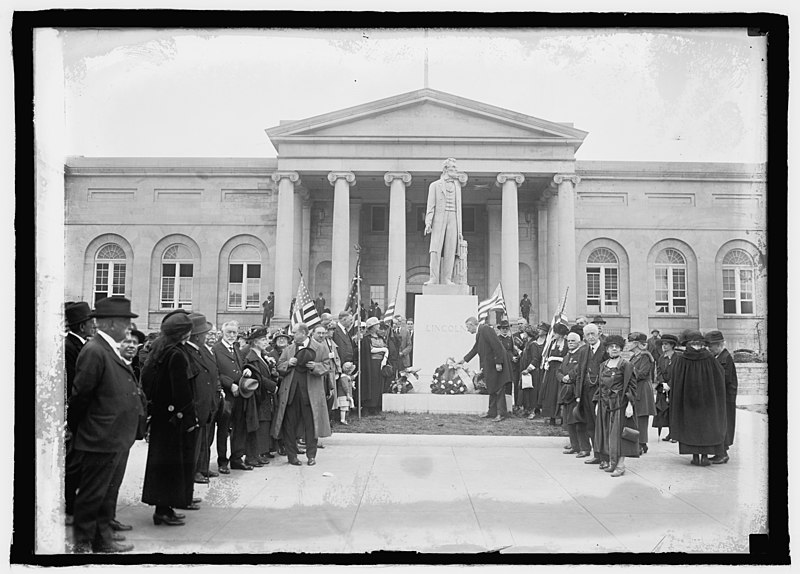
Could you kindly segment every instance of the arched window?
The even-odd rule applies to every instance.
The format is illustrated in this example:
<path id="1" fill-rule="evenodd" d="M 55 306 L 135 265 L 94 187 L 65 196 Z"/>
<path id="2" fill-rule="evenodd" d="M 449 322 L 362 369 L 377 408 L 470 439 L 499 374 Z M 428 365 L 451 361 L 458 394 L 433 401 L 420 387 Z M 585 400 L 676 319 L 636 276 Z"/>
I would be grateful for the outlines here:
<path id="1" fill-rule="evenodd" d="M 114 243 L 109 243 L 102 246 L 98 251 L 95 260 L 94 302 L 110 296 L 125 296 L 126 271 L 126 258 L 124 250 L 118 245 Z"/>
<path id="2" fill-rule="evenodd" d="M 679 251 L 673 248 L 666 248 L 659 253 L 655 261 L 655 305 L 657 313 L 683 314 L 687 313 L 687 268 L 685 256 Z"/>
<path id="3" fill-rule="evenodd" d="M 179 308 L 192 309 L 193 269 L 193 258 L 191 252 L 185 245 L 175 244 L 166 249 L 162 257 L 161 292 L 161 309 L 174 309 Z"/>
<path id="4" fill-rule="evenodd" d="M 619 265 L 617 256 L 613 251 L 605 247 L 600 247 L 591 252 L 587 260 L 586 274 L 587 288 L 587 313 L 604 313 L 615 314 L 619 312 Z"/>
<path id="5" fill-rule="evenodd" d="M 254 246 L 247 244 L 241 244 L 233 249 L 229 257 L 228 276 L 228 310 L 259 309 L 261 300 L 261 255 Z"/>
<path id="6" fill-rule="evenodd" d="M 755 267 L 753 259 L 747 252 L 741 249 L 731 249 L 722 260 L 723 302 L 723 313 L 728 314 L 754 314 Z"/>

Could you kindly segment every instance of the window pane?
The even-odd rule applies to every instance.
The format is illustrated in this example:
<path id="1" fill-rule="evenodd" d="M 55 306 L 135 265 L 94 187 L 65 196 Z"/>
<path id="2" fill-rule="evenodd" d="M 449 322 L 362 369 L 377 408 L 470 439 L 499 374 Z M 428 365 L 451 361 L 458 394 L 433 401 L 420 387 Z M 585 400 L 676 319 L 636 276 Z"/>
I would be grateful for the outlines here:
<path id="1" fill-rule="evenodd" d="M 96 263 L 95 286 L 95 290 L 99 291 L 108 292 L 108 271 L 109 263 Z"/>
<path id="2" fill-rule="evenodd" d="M 175 271 L 175 264 L 162 264 L 162 277 L 174 277 L 176 276 Z"/>
<path id="3" fill-rule="evenodd" d="M 723 299 L 723 311 L 727 314 L 731 314 L 736 313 L 736 299 Z"/>
<path id="4" fill-rule="evenodd" d="M 118 263 L 114 265 L 113 278 L 113 284 L 112 291 L 113 295 L 125 295 L 125 290 L 126 265 Z"/>
<path id="5" fill-rule="evenodd" d="M 246 304 L 247 308 L 260 308 L 260 278 L 248 278 L 247 283 L 247 297 Z"/>
<path id="6" fill-rule="evenodd" d="M 676 297 L 685 297 L 686 295 L 685 289 L 686 291 L 685 269 L 678 269 L 672 268 L 673 276 L 673 295 Z"/>
<path id="7" fill-rule="evenodd" d="M 723 287 L 723 298 L 730 299 L 735 298 L 736 294 L 735 281 L 735 270 L 731 269 L 723 269 L 722 273 Z"/>
<path id="8" fill-rule="evenodd" d="M 192 294 L 192 286 L 193 282 L 191 278 L 182 278 L 179 284 L 179 300 L 181 303 L 190 302 Z"/>
<path id="9" fill-rule="evenodd" d="M 740 273 L 741 297 L 742 300 L 753 300 L 753 274 L 752 270 L 741 270 Z"/>
<path id="10" fill-rule="evenodd" d="M 742 301 L 741 304 L 741 313 L 744 314 L 751 314 L 755 311 L 753 311 L 754 307 L 752 301 Z"/>
<path id="11" fill-rule="evenodd" d="M 618 270 L 615 268 L 605 268 L 605 296 L 606 304 L 616 303 L 618 300 Z"/>
<path id="12" fill-rule="evenodd" d="M 229 267 L 229 283 L 243 283 L 243 264 L 230 264 Z"/>
<path id="13" fill-rule="evenodd" d="M 601 311 L 600 303 L 599 299 L 587 299 L 587 312 L 592 313 L 600 313 Z"/>
<path id="14" fill-rule="evenodd" d="M 655 268 L 655 283 L 657 292 L 660 291 L 667 291 L 669 287 L 668 280 L 668 272 L 667 268 Z"/>
<path id="15" fill-rule="evenodd" d="M 600 295 L 600 268 L 587 268 L 587 298 L 599 299 Z"/>
<path id="16" fill-rule="evenodd" d="M 242 283 L 229 283 L 228 306 L 232 308 L 241 308 L 242 304 Z"/>
<path id="17" fill-rule="evenodd" d="M 172 304 L 174 300 L 174 291 L 175 279 L 172 277 L 162 277 L 162 286 L 161 295 L 162 307 L 168 308 L 172 308 Z"/>
<path id="18" fill-rule="evenodd" d="M 190 278 L 193 276 L 193 264 L 186 263 L 182 263 L 179 267 L 180 267 L 180 276 Z"/>
<path id="19" fill-rule="evenodd" d="M 256 278 L 260 278 L 261 264 L 247 264 L 247 275 L 248 279 Z"/>

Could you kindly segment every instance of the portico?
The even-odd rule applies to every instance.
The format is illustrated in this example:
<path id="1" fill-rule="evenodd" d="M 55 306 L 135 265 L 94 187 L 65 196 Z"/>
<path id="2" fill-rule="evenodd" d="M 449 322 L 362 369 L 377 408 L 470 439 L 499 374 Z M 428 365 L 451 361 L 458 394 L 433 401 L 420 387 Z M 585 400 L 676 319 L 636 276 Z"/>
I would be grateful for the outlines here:
<path id="1" fill-rule="evenodd" d="M 502 281 L 509 316 L 518 317 L 521 293 L 528 293 L 534 304 L 551 310 L 569 285 L 568 307 L 575 309 L 575 189 L 580 180 L 575 173 L 575 153 L 587 134 L 567 124 L 550 122 L 430 89 L 424 89 L 303 120 L 284 122 L 265 131 L 278 152 L 277 169 L 271 178 L 278 184 L 277 232 L 275 246 L 275 320 L 284 322 L 298 281 L 297 264 L 307 277 L 310 291 L 330 293 L 329 305 L 334 314 L 344 307 L 356 257 L 353 244 L 362 244 L 362 275 L 370 290 L 361 293 L 367 305 L 371 296 L 382 291 L 386 303 L 398 293 L 396 312 L 406 315 L 406 294 L 409 276 L 418 277 L 428 258 L 426 241 L 418 227 L 429 183 L 440 176 L 442 161 L 449 156 L 458 159 L 465 217 L 465 239 L 470 243 L 468 281 L 472 293 L 483 299 Z M 554 280 L 540 283 L 542 273 Z M 296 217 L 297 207 L 309 217 Z M 541 221 L 549 223 L 543 231 Z"/>

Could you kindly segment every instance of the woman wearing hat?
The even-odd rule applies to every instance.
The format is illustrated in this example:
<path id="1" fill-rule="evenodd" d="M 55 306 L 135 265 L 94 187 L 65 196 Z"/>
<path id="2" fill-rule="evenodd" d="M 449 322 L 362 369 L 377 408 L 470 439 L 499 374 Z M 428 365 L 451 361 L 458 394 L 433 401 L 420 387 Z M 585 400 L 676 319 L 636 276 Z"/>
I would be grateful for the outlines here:
<path id="1" fill-rule="evenodd" d="M 382 372 L 382 367 L 388 355 L 388 346 L 380 334 L 380 321 L 375 317 L 369 317 L 366 322 L 366 332 L 361 344 L 361 364 L 367 366 L 362 370 L 361 393 L 361 406 L 365 415 L 378 414 L 382 409 L 382 395 L 385 385 L 385 377 Z"/>
<path id="2" fill-rule="evenodd" d="M 278 375 L 276 367 L 277 362 L 266 353 L 269 342 L 267 329 L 262 326 L 250 332 L 248 336 L 248 341 L 250 348 L 244 359 L 243 376 L 258 381 L 258 387 L 254 393 L 259 424 L 256 433 L 256 440 L 258 456 L 255 460 L 247 460 L 246 464 L 253 465 L 257 463 L 261 466 L 269 463 L 271 444 L 270 432 L 275 406 L 274 396 L 278 387 L 277 383 Z"/>
<path id="3" fill-rule="evenodd" d="M 535 333 L 531 333 L 521 359 L 522 371 L 531 374 L 533 387 L 530 389 L 523 389 L 523 403 L 528 419 L 532 420 L 540 413 L 539 402 L 539 397 L 543 375 L 543 371 L 541 367 L 543 351 L 547 335 L 550 328 L 549 324 L 542 322 L 536 328 Z"/>
<path id="4" fill-rule="evenodd" d="M 166 315 L 161 326 L 161 336 L 154 342 L 142 371 L 142 385 L 150 402 L 150 436 L 142 498 L 142 502 L 155 506 L 153 517 L 154 525 L 182 526 L 184 515 L 175 513 L 174 508 L 198 509 L 192 498 L 195 469 L 195 453 L 198 424 L 192 391 L 191 379 L 193 375 L 192 368 L 182 347 L 192 332 L 193 323 L 185 311 L 181 310 Z"/>
<path id="5" fill-rule="evenodd" d="M 553 326 L 553 340 L 547 355 L 541 391 L 539 395 L 539 405 L 542 417 L 548 417 L 551 425 L 556 424 L 556 417 L 560 418 L 558 399 L 559 384 L 557 370 L 569 351 L 564 337 L 569 333 L 569 327 L 562 323 L 558 323 Z"/>
<path id="6" fill-rule="evenodd" d="M 662 427 L 669 427 L 669 414 L 670 392 L 672 381 L 672 366 L 676 352 L 678 340 L 676 336 L 670 334 L 666 334 L 661 337 L 662 352 L 657 361 L 656 378 L 656 389 L 655 405 L 656 413 L 653 419 L 652 426 L 658 429 L 658 436 L 660 441 Z M 664 440 L 672 442 L 676 442 L 669 433 Z"/>
<path id="7" fill-rule="evenodd" d="M 620 356 L 626 342 L 621 336 L 611 335 L 606 338 L 605 344 L 609 359 L 601 363 L 598 385 L 598 409 L 594 440 L 595 452 L 600 454 L 603 460 L 598 467 L 610 473 L 613 478 L 625 474 L 625 456 L 639 457 L 638 438 L 635 442 L 622 439 L 624 427 L 638 429 L 634 408 L 636 393 L 636 381 L 631 364 Z"/>
<path id="8" fill-rule="evenodd" d="M 644 333 L 634 332 L 628 335 L 628 349 L 632 354 L 630 361 L 633 367 L 636 381 L 636 399 L 634 407 L 638 422 L 640 455 L 648 452 L 648 427 L 649 417 L 656 414 L 653 389 L 653 375 L 655 367 L 655 358 L 646 350 L 647 338 Z"/>
<path id="9" fill-rule="evenodd" d="M 706 347 L 706 341 L 699 331 L 690 330 L 684 333 L 685 352 L 674 359 L 672 370 L 672 381 L 670 401 L 670 436 L 679 441 L 679 454 L 692 454 L 692 465 L 709 466 L 708 454 L 714 455 L 723 445 L 727 421 L 725 388 L 723 368 Z"/>

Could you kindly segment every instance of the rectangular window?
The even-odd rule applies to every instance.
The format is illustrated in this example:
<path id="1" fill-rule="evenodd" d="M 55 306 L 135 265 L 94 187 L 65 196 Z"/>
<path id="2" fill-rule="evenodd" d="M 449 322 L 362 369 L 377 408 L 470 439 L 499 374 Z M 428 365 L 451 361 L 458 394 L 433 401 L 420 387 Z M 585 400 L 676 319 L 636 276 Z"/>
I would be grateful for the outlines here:
<path id="1" fill-rule="evenodd" d="M 601 309 L 600 300 L 601 302 L 600 279 L 600 267 L 592 267 L 587 269 L 587 311 L 591 313 L 600 313 Z"/>
<path id="2" fill-rule="evenodd" d="M 371 301 L 375 301 L 380 307 L 382 312 L 385 312 L 385 292 L 386 288 L 385 285 L 370 285 L 370 305 Z M 369 307 L 365 301 L 365 307 L 369 312 Z"/>
<path id="3" fill-rule="evenodd" d="M 669 293 L 668 268 L 655 268 L 655 297 L 656 313 L 669 313 Z"/>
<path id="4" fill-rule="evenodd" d="M 672 274 L 673 298 L 673 313 L 687 313 L 686 300 L 686 273 L 685 269 L 680 269 L 675 268 L 671 269 Z"/>
<path id="5" fill-rule="evenodd" d="M 261 267 L 260 263 L 237 263 L 229 265 L 228 304 L 229 310 L 259 309 L 261 297 L 260 293 L 261 279 Z"/>
<path id="6" fill-rule="evenodd" d="M 126 264 L 124 263 L 104 262 L 106 263 L 96 263 L 95 273 L 94 296 L 94 301 L 96 302 L 104 298 L 112 296 L 125 296 Z"/>
<path id="7" fill-rule="evenodd" d="M 173 309 L 178 308 L 191 309 L 192 305 L 193 273 L 193 264 L 189 263 L 163 263 L 162 268 L 161 295 L 161 309 Z"/>
<path id="8" fill-rule="evenodd" d="M 386 206 L 380 205 L 382 206 L 371 206 L 371 232 L 384 232 L 387 230 L 388 218 Z"/>
<path id="9" fill-rule="evenodd" d="M 604 282 L 603 289 L 605 297 L 603 312 L 608 313 L 618 313 L 619 300 L 618 289 L 618 268 L 605 268 Z"/>

